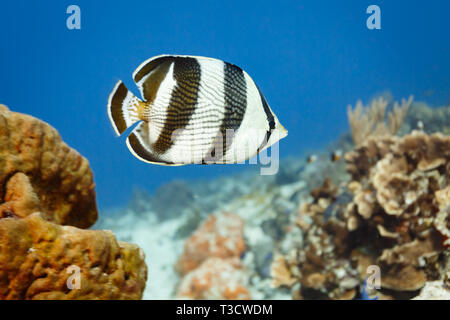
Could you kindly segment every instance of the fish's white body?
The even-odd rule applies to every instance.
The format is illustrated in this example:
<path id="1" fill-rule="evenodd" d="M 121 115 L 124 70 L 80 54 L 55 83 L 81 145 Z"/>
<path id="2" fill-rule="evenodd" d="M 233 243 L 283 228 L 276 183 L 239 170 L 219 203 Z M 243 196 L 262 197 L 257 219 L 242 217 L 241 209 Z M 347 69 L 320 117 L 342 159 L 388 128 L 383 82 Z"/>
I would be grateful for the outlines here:
<path id="1" fill-rule="evenodd" d="M 135 97 L 120 80 L 113 89 L 108 102 L 108 115 L 117 134 L 121 134 L 134 123 L 142 120 L 127 138 L 127 144 L 131 152 L 140 160 L 161 165 L 208 164 L 218 163 L 222 164 L 243 162 L 287 135 L 286 131 L 270 108 L 261 92 L 250 76 L 237 66 L 216 59 L 192 56 L 163 55 L 148 59 L 137 68 L 133 75 L 143 99 Z"/>

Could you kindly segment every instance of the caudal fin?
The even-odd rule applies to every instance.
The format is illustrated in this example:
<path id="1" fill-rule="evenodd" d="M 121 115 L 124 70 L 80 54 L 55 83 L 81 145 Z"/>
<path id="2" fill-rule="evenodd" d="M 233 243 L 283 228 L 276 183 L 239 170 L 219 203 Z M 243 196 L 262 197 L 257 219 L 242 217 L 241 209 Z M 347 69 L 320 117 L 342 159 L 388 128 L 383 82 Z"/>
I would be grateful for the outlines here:
<path id="1" fill-rule="evenodd" d="M 144 103 L 132 93 L 126 87 L 122 81 L 118 81 L 111 93 L 109 97 L 108 104 L 108 115 L 110 119 L 112 125 L 115 131 L 118 135 L 122 134 L 125 130 L 135 123 L 141 120 L 139 116 L 141 107 Z"/>

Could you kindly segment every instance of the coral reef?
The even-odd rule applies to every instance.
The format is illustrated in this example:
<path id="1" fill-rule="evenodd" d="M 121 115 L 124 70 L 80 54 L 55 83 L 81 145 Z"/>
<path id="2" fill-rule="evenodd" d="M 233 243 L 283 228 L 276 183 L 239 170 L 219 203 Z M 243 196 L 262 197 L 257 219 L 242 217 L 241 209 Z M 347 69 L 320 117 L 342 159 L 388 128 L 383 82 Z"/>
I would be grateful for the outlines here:
<path id="1" fill-rule="evenodd" d="M 372 136 L 353 151 L 346 154 L 347 169 L 353 180 L 346 186 L 333 187 L 327 180 L 322 187 L 311 192 L 314 201 L 304 203 L 300 206 L 297 223 L 304 233 L 304 242 L 302 247 L 292 250 L 285 258 L 285 268 L 281 268 L 275 263 L 272 269 L 277 285 L 287 285 L 294 277 L 301 286 L 300 291 L 295 293 L 296 297 L 313 298 L 349 299 L 357 296 L 363 280 L 370 275 L 368 266 L 379 266 L 381 274 L 381 298 L 397 298 L 417 295 L 426 282 L 442 279 L 448 270 L 448 231 L 450 226 L 448 193 L 450 177 L 450 137 L 439 134 L 430 135 L 416 131 L 404 137 L 386 136 Z M 279 278 L 288 280 L 279 282 Z"/>
<path id="2" fill-rule="evenodd" d="M 321 298 L 326 299 L 403 299 L 434 294 L 442 298 L 450 286 L 450 263 L 448 245 L 448 206 L 449 200 L 447 142 L 448 136 L 423 134 L 442 130 L 449 122 L 442 119 L 444 112 L 440 109 L 423 108 L 428 117 L 423 119 L 424 130 L 410 134 L 410 128 L 417 128 L 416 103 L 411 103 L 398 135 L 408 135 L 403 138 L 392 136 L 385 122 L 386 132 L 364 138 L 356 149 L 349 133 L 330 145 L 327 151 L 315 150 L 318 159 L 313 163 L 307 163 L 304 156 L 280 159 L 279 173 L 273 176 L 261 176 L 251 167 L 238 174 L 207 180 L 169 184 L 158 190 L 158 200 L 154 195 L 138 194 L 129 207 L 114 216 L 102 216 L 101 227 L 113 230 L 120 239 L 137 243 L 146 251 L 151 277 L 143 298 L 160 299 L 185 298 L 190 299 L 224 297 L 224 278 L 213 270 L 219 262 L 227 264 L 231 279 L 238 279 L 253 299 Z M 210 258 L 208 254 L 198 254 L 196 248 L 208 251 L 210 246 L 201 241 L 194 243 L 191 253 L 194 258 L 188 258 L 185 249 L 192 236 L 208 221 L 211 225 L 209 239 L 217 239 L 209 212 L 231 212 L 246 222 L 236 238 L 246 243 L 240 255 L 223 258 L 227 254 Z M 382 288 L 363 290 L 364 278 L 370 288 L 370 266 L 378 266 L 381 272 Z M 338 149 L 347 154 L 347 161 L 331 162 L 329 153 Z M 172 199 L 174 192 L 183 194 L 183 200 L 165 208 L 163 199 Z M 181 260 L 196 268 L 184 274 Z M 441 292 L 434 291 L 438 282 Z M 399 126 L 401 121 L 396 120 L 395 128 Z M 175 272 L 174 265 L 181 273 Z"/>
<path id="3" fill-rule="evenodd" d="M 412 96 L 407 100 L 403 99 L 400 106 L 396 101 L 394 104 L 393 110 L 387 114 L 388 120 L 387 124 L 385 112 L 389 103 L 387 99 L 381 97 L 372 100 L 369 106 L 364 107 L 361 101 L 358 101 L 354 110 L 353 111 L 351 105 L 348 106 L 347 113 L 354 145 L 358 146 L 364 142 L 369 136 L 395 135 L 401 127 L 409 107 L 412 102 L 413 98 Z"/>
<path id="4" fill-rule="evenodd" d="M 177 263 L 176 269 L 183 277 L 178 289 L 178 296 L 182 298 L 201 299 L 250 299 L 250 295 L 245 286 L 247 276 L 244 268 L 240 261 L 241 256 L 246 250 L 243 234 L 244 220 L 233 213 L 223 212 L 215 215 L 210 215 L 207 219 L 185 242 L 184 250 Z"/>
<path id="5" fill-rule="evenodd" d="M 186 240 L 184 250 L 178 261 L 176 269 L 180 274 L 185 274 L 199 267 L 202 262 L 211 257 L 224 258 L 239 257 L 245 252 L 246 248 L 243 236 L 244 220 L 237 215 L 230 213 L 224 212 L 216 215 L 210 215 L 206 221 Z"/>
<path id="6" fill-rule="evenodd" d="M 427 282 L 423 288 L 422 289 L 419 295 L 413 298 L 413 300 L 450 300 L 450 290 L 444 286 L 443 282 L 441 281 L 430 281 L 432 282 Z"/>
<path id="7" fill-rule="evenodd" d="M 5 218 L 0 220 L 0 299 L 140 299 L 144 288 L 147 275 L 142 250 L 135 245 L 122 242 L 117 242 L 112 233 L 108 231 L 92 230 L 84 230 L 69 226 L 62 226 L 43 220 L 38 212 L 21 219 Z M 80 279 L 75 281 L 74 274 L 78 269 Z M 73 279 L 74 289 L 69 289 L 68 283 Z"/>
<path id="8" fill-rule="evenodd" d="M 63 143 L 57 131 L 46 123 L 27 115 L 11 112 L 4 106 L 0 106 L 0 189 L 0 299 L 141 299 L 147 276 L 147 271 L 142 250 L 135 245 L 117 241 L 110 231 L 79 229 L 91 226 L 97 220 L 97 212 L 93 176 L 87 160 Z"/>
<path id="9" fill-rule="evenodd" d="M 288 262 L 286 258 L 281 254 L 277 254 L 274 258 L 271 267 L 270 274 L 273 280 L 271 284 L 275 287 L 279 287 L 284 286 L 290 287 L 297 282 L 296 276 L 293 275 L 297 273 L 294 265 L 292 269 Z"/>
<path id="10" fill-rule="evenodd" d="M 246 300 L 250 299 L 250 293 L 246 287 L 247 277 L 238 258 L 234 257 L 225 259 L 212 257 L 206 260 L 196 269 L 186 274 L 182 280 L 178 290 L 178 297 L 188 299 L 214 299 L 237 300 Z"/>
<path id="11" fill-rule="evenodd" d="M 184 239 L 177 237 L 177 231 L 184 222 L 182 215 L 177 219 L 169 219 L 161 221 L 159 216 L 152 211 L 140 211 L 136 212 L 129 210 L 117 210 L 100 215 L 99 222 L 93 227 L 101 229 L 113 230 L 115 236 L 122 241 L 136 243 L 145 253 L 145 259 L 148 269 L 148 278 L 142 298 L 154 300 L 163 299 L 175 299 L 176 287 L 180 280 L 180 275 L 176 272 L 174 267 L 183 249 Z"/>
<path id="12" fill-rule="evenodd" d="M 21 183 L 28 179 L 36 195 L 26 195 L 28 201 L 37 202 L 31 199 L 36 196 L 39 198 L 40 208 L 34 208 L 46 213 L 45 218 L 56 223 L 84 228 L 91 226 L 97 220 L 97 213 L 93 175 L 87 160 L 63 142 L 56 130 L 49 125 L 42 121 L 27 115 L 9 111 L 6 106 L 0 104 L 0 195 L 14 197 L 14 192 L 5 190 L 5 186 L 11 190 L 15 188 L 14 184 Z M 0 213 L 0 217 L 9 215 L 10 209 L 7 205 L 3 205 Z M 21 214 L 28 214 L 32 212 L 33 208 L 29 208 Z M 28 177 L 14 177 L 21 173 Z M 17 199 L 12 203 L 18 204 Z M 32 203 L 24 204 L 20 205 L 32 205 Z"/>
<path id="13" fill-rule="evenodd" d="M 336 219 L 335 214 L 340 211 L 346 200 L 346 196 L 339 196 L 337 187 L 332 184 L 329 180 L 325 180 L 323 186 L 315 189 L 311 193 L 313 201 L 302 203 L 299 209 L 296 225 L 302 230 L 304 239 L 301 246 L 290 249 L 284 260 L 285 267 L 283 271 L 284 275 L 280 273 L 276 259 L 271 268 L 274 280 L 281 277 L 288 278 L 290 283 L 301 283 L 301 292 L 293 291 L 294 298 L 321 299 L 329 298 L 336 299 L 351 299 L 356 297 L 359 283 L 359 277 L 357 271 L 351 268 L 350 261 L 341 258 L 340 255 L 346 254 L 341 250 L 344 248 L 347 234 L 345 223 Z M 273 285 L 280 285 L 275 280 Z"/>
<path id="14" fill-rule="evenodd" d="M 428 134 L 440 132 L 445 135 L 450 135 L 450 105 L 430 108 L 425 102 L 418 102 L 414 101 L 411 105 L 407 113 L 400 131 L 399 134 L 404 135 L 414 129 L 422 130 Z"/>

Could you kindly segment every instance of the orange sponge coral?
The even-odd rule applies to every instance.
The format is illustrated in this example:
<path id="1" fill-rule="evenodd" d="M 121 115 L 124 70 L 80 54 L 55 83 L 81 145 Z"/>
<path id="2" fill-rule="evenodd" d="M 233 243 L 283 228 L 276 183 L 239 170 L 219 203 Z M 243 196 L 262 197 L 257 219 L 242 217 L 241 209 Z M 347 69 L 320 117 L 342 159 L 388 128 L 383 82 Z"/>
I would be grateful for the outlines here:
<path id="1" fill-rule="evenodd" d="M 234 257 L 240 257 L 246 249 L 245 243 L 243 235 L 244 220 L 235 214 L 229 213 L 223 213 L 216 215 L 210 215 L 208 219 L 194 233 L 185 243 L 184 251 L 177 264 L 176 268 L 179 273 L 184 274 L 198 267 L 202 262 L 211 257 L 225 258 Z"/>
<path id="2" fill-rule="evenodd" d="M 179 298 L 200 299 L 214 299 L 237 300 L 250 300 L 250 295 L 245 285 L 246 279 L 245 272 L 238 258 L 230 258 L 226 259 L 216 258 L 209 258 L 196 269 L 185 276 L 180 285 L 178 292 Z"/>

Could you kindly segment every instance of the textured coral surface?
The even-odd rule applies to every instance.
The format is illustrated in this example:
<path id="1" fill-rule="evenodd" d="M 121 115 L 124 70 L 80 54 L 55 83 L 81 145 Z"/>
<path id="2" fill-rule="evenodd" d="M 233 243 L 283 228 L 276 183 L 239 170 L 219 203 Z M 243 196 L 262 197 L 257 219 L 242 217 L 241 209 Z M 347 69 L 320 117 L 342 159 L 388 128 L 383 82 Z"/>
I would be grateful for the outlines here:
<path id="1" fill-rule="evenodd" d="M 97 213 L 93 175 L 87 160 L 76 151 L 65 144 L 56 130 L 44 122 L 31 116 L 9 111 L 7 107 L 0 105 L 0 196 L 2 197 L 6 194 L 6 199 L 0 199 L 0 203 L 17 198 L 12 190 L 15 184 L 23 182 L 24 178 L 14 177 L 21 172 L 26 175 L 40 202 L 40 208 L 32 208 L 33 204 L 28 202 L 29 209 L 20 213 L 25 215 L 31 213 L 35 209 L 39 209 L 46 213 L 46 218 L 58 224 L 71 225 L 83 228 L 91 226 L 97 220 Z M 9 215 L 12 210 L 6 205 L 2 205 L 0 212 L 0 217 Z M 36 202 L 30 199 L 35 196 L 25 195 L 29 201 Z M 5 186 L 10 188 L 9 195 L 5 189 Z"/>
<path id="2" fill-rule="evenodd" d="M 37 212 L 22 219 L 10 218 L 0 219 L 0 299 L 140 299 L 144 288 L 147 275 L 142 251 L 135 245 L 116 241 L 114 236 L 110 231 L 90 230 L 84 230 L 69 226 L 60 226 L 42 219 Z M 72 283 L 74 272 L 74 266 L 80 269 L 79 288 L 69 289 L 68 281 Z M 73 286 L 78 283 L 74 279 Z"/>
<path id="3" fill-rule="evenodd" d="M 93 176 L 87 160 L 63 143 L 56 130 L 47 124 L 30 116 L 12 112 L 0 105 L 0 299 L 141 299 L 148 273 L 142 250 L 135 245 L 117 241 L 111 231 L 78 229 L 91 226 L 97 220 L 97 212 Z"/>
<path id="4" fill-rule="evenodd" d="M 314 298 L 349 299 L 356 296 L 361 287 L 363 280 L 371 275 L 370 268 L 379 268 L 381 289 L 378 293 L 383 299 L 413 297 L 429 281 L 442 280 L 449 270 L 448 254 L 450 225 L 448 193 L 450 181 L 450 137 L 437 133 L 429 136 L 423 132 L 415 131 L 403 137 L 385 136 L 371 136 L 354 150 L 346 154 L 347 169 L 353 181 L 339 188 L 332 188 L 329 181 L 311 193 L 313 202 L 301 204 L 297 224 L 304 232 L 304 242 L 299 250 L 294 249 L 283 261 L 283 269 L 275 263 L 272 268 L 274 280 L 280 285 L 292 284 L 294 278 L 302 285 L 297 297 Z"/>

